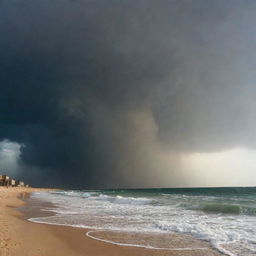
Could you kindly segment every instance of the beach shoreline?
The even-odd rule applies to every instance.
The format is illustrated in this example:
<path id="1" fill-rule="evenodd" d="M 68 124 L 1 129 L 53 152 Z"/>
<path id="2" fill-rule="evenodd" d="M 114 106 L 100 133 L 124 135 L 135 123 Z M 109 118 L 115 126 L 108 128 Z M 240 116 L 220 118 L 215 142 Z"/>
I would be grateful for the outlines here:
<path id="1" fill-rule="evenodd" d="M 47 191 L 50 189 L 18 188 L 2 188 L 1 186 L 0 191 L 0 255 L 3 256 L 57 256 L 80 256 L 84 255 L 111 256 L 165 256 L 216 256 L 223 255 L 210 247 L 209 243 L 204 243 L 208 247 L 203 250 L 158 250 L 128 246 L 121 246 L 117 244 L 107 242 L 102 239 L 100 234 L 95 238 L 86 236 L 86 233 L 95 231 L 86 229 L 63 226 L 40 224 L 27 221 L 25 213 L 17 210 L 17 208 L 24 207 L 28 203 L 21 199 L 26 199 L 29 193 L 41 191 Z M 202 246 L 199 240 L 198 245 Z M 30 216 L 33 215 L 30 211 Z M 172 240 L 176 243 L 175 239 Z"/>

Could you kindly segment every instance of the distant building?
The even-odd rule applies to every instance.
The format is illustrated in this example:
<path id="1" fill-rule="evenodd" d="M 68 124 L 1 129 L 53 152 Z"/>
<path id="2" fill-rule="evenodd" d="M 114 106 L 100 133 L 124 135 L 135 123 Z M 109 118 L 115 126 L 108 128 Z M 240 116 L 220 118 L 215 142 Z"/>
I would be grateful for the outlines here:
<path id="1" fill-rule="evenodd" d="M 24 185 L 25 185 L 23 181 L 16 181 L 15 184 L 15 186 L 24 187 Z"/>
<path id="2" fill-rule="evenodd" d="M 17 185 L 16 184 L 16 181 L 13 179 L 10 180 L 10 185 L 13 186 Z"/>
<path id="3" fill-rule="evenodd" d="M 0 185 L 3 186 L 9 186 L 10 181 L 10 177 L 6 175 L 0 175 Z"/>
<path id="4" fill-rule="evenodd" d="M 17 181 L 13 179 L 12 180 L 9 176 L 1 174 L 0 175 L 0 186 L 10 186 L 15 187 L 13 186 L 24 187 L 25 185 L 26 184 L 22 181 Z M 28 187 L 28 186 L 29 185 L 25 186 Z"/>
<path id="5" fill-rule="evenodd" d="M 4 184 L 4 175 L 0 175 L 0 186 L 3 186 Z"/>

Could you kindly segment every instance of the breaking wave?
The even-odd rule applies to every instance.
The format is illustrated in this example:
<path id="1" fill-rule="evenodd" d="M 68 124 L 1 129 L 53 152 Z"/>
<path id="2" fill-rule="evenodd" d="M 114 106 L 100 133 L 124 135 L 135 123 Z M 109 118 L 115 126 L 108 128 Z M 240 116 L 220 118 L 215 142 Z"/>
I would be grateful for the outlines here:
<path id="1" fill-rule="evenodd" d="M 244 207 L 239 205 L 225 204 L 220 204 L 215 203 L 211 204 L 208 204 L 202 205 L 199 209 L 205 212 L 212 213 L 217 213 L 232 214 L 236 214 L 251 215 L 255 215 L 256 217 L 256 208 L 252 207 Z"/>
<path id="2" fill-rule="evenodd" d="M 138 198 L 132 197 L 114 196 L 115 197 L 102 194 L 100 195 L 99 196 L 99 200 L 107 201 L 116 204 L 120 204 L 137 205 L 143 205 L 150 204 L 154 201 L 153 200 L 146 198 Z"/>

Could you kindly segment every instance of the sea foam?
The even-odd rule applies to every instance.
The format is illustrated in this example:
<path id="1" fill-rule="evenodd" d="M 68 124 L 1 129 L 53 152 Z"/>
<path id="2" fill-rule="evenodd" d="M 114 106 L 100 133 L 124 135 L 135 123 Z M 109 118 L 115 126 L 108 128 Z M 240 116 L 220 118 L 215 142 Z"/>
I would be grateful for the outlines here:
<path id="1" fill-rule="evenodd" d="M 222 194 L 206 195 L 156 193 L 139 193 L 131 191 L 118 192 L 106 191 L 65 191 L 56 193 L 42 192 L 33 194 L 32 197 L 53 203 L 56 207 L 48 210 L 54 211 L 55 215 L 51 216 L 29 219 L 35 222 L 70 226 L 101 230 L 108 230 L 128 232 L 148 232 L 169 233 L 176 232 L 191 235 L 197 238 L 210 242 L 215 248 L 224 253 L 231 256 L 247 256 L 256 255 L 256 218 L 254 211 L 256 203 L 256 199 L 251 194 L 228 196 Z M 87 235 L 94 236 L 92 232 Z M 132 243 L 133 246 L 137 244 Z"/>

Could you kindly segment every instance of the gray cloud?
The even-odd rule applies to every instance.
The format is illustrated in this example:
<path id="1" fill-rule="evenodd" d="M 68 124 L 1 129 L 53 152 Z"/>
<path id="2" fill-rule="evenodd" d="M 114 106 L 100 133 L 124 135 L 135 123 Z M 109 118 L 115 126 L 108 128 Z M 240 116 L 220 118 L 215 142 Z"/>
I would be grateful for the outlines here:
<path id="1" fill-rule="evenodd" d="M 30 182 L 41 185 L 39 178 L 51 175 L 60 186 L 93 187 L 128 186 L 161 186 L 164 178 L 157 177 L 156 173 L 165 171 L 166 159 L 162 156 L 170 151 L 173 156 L 169 164 L 173 173 L 174 183 L 179 164 L 179 154 L 183 152 L 213 152 L 240 146 L 255 148 L 255 109 L 254 96 L 256 91 L 255 82 L 255 55 L 256 23 L 254 11 L 256 6 L 254 1 L 120 1 L 59 1 L 8 1 L 2 0 L 0 4 L 0 57 L 0 139 L 7 139 L 22 144 L 20 157 L 24 165 L 28 166 L 35 174 Z"/>

